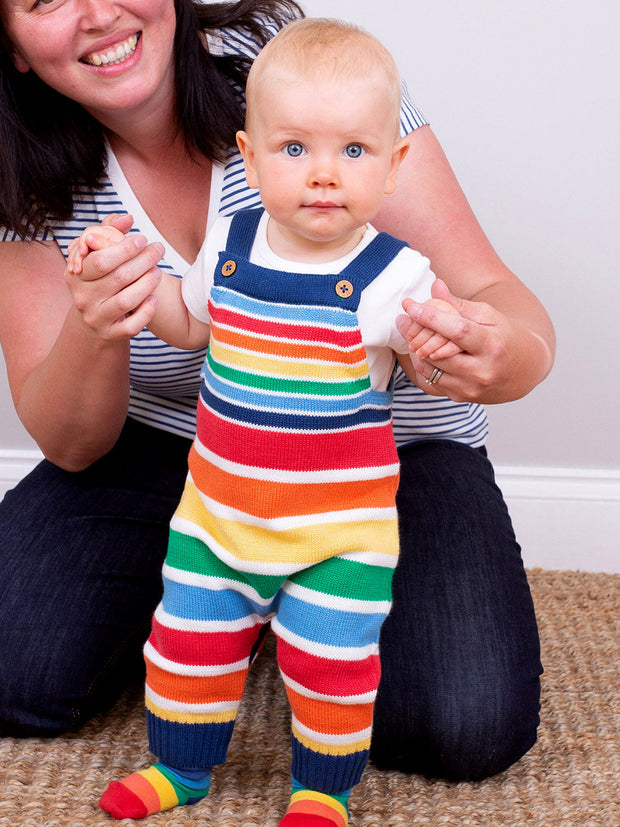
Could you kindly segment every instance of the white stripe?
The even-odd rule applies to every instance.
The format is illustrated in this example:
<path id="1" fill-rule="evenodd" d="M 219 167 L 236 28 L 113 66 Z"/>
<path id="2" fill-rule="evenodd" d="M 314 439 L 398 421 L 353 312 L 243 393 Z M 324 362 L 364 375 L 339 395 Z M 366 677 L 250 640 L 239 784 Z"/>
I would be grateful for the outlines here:
<path id="1" fill-rule="evenodd" d="M 160 604 L 155 611 L 155 619 L 164 627 L 181 631 L 207 633 L 236 632 L 247 628 L 251 628 L 258 624 L 263 624 L 268 618 L 261 617 L 256 614 L 251 614 L 237 620 L 230 621 L 208 620 L 203 621 L 184 618 L 173 616 L 166 612 Z"/>
<path id="2" fill-rule="evenodd" d="M 305 687 L 293 680 L 280 670 L 281 677 L 285 684 L 298 694 L 316 700 L 345 705 L 354 705 L 374 702 L 377 694 L 376 690 L 361 694 L 344 696 L 340 695 L 329 695 L 316 692 Z"/>
<path id="3" fill-rule="evenodd" d="M 341 611 L 353 612 L 363 614 L 388 613 L 391 607 L 391 601 L 374 601 L 340 597 L 313 590 L 287 580 L 283 586 L 283 591 L 292 596 L 310 604 Z"/>
<path id="4" fill-rule="evenodd" d="M 183 664 L 164 658 L 148 640 L 143 649 L 144 655 L 150 661 L 157 666 L 168 673 L 194 677 L 211 677 L 229 674 L 244 670 L 249 667 L 249 657 L 234 663 L 211 665 Z"/>
<path id="5" fill-rule="evenodd" d="M 277 617 L 272 618 L 272 630 L 284 640 L 301 651 L 320 657 L 335 660 L 354 661 L 363 660 L 378 653 L 378 643 L 373 643 L 363 647 L 334 646 L 308 640 L 299 636 L 282 626 Z"/>
<path id="6" fill-rule="evenodd" d="M 376 552 L 366 551 L 361 552 L 352 552 L 344 553 L 338 556 L 342 559 L 360 563 L 388 568 L 395 568 L 397 561 L 396 556 Z"/>
<path id="7" fill-rule="evenodd" d="M 292 719 L 292 725 L 304 736 L 314 741 L 327 745 L 342 745 L 353 744 L 368 739 L 371 735 L 371 727 L 365 729 L 354 733 L 338 734 L 330 734 L 321 732 L 317 732 L 300 723 L 298 719 L 293 714 Z"/>
<path id="8" fill-rule="evenodd" d="M 399 470 L 399 463 L 392 463 L 381 466 L 371 467 L 332 469 L 313 471 L 293 471 L 246 465 L 228 460 L 214 453 L 197 439 L 195 443 L 196 450 L 203 458 L 223 471 L 237 476 L 259 480 L 298 484 L 311 483 L 323 484 L 331 482 L 348 482 L 380 479 L 391 476 L 395 476 Z"/>
<path id="9" fill-rule="evenodd" d="M 164 698 L 156 693 L 146 684 L 145 693 L 148 699 L 157 706 L 162 709 L 174 712 L 198 714 L 212 714 L 222 712 L 237 711 L 240 701 L 232 702 L 200 703 L 186 703 Z"/>
<path id="10" fill-rule="evenodd" d="M 250 600 L 266 607 L 270 605 L 274 598 L 263 598 L 251 585 L 235 579 L 222 578 L 190 572 L 174 568 L 164 563 L 162 571 L 163 576 L 172 581 L 191 586 L 208 589 L 214 591 L 232 590 L 241 594 Z"/>

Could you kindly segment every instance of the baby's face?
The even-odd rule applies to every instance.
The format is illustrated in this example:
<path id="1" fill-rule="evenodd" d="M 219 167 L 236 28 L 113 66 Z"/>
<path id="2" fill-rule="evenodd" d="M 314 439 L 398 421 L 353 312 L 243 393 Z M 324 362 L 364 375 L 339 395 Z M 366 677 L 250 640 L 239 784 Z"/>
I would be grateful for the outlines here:
<path id="1" fill-rule="evenodd" d="M 251 186 L 259 186 L 264 206 L 278 224 L 305 239 L 324 244 L 342 239 L 372 220 L 379 210 L 385 193 L 393 191 L 398 166 L 406 151 L 396 139 L 397 120 L 393 96 L 387 93 L 383 79 L 357 78 L 315 80 L 295 77 L 274 71 L 266 74 L 255 92 L 249 125 L 250 148 L 246 154 L 246 168 Z"/>

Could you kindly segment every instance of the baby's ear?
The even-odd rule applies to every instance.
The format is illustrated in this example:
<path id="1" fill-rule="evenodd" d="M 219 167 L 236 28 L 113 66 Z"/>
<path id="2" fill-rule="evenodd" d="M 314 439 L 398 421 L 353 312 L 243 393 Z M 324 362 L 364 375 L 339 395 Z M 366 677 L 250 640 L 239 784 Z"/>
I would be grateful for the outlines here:
<path id="1" fill-rule="evenodd" d="M 254 161 L 254 152 L 252 143 L 250 137 L 246 131 L 241 130 L 236 133 L 236 141 L 243 158 L 247 183 L 250 188 L 259 189 L 259 184 Z"/>
<path id="2" fill-rule="evenodd" d="M 399 168 L 406 155 L 409 150 L 409 138 L 405 137 L 399 140 L 393 145 L 390 169 L 385 188 L 385 194 L 391 194 L 394 190 L 396 186 L 396 181 Z"/>

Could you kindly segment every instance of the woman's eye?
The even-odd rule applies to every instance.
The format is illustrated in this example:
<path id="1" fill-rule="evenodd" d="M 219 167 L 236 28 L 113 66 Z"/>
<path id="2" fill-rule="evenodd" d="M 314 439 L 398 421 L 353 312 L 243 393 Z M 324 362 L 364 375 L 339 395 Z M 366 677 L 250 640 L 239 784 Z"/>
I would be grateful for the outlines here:
<path id="1" fill-rule="evenodd" d="M 350 158 L 357 158 L 361 157 L 364 153 L 364 148 L 359 144 L 349 144 L 345 149 L 345 154 Z"/>
<path id="2" fill-rule="evenodd" d="M 291 157 L 299 157 L 304 154 L 304 150 L 303 146 L 299 143 L 294 142 L 287 144 L 284 148 L 284 152 Z"/>

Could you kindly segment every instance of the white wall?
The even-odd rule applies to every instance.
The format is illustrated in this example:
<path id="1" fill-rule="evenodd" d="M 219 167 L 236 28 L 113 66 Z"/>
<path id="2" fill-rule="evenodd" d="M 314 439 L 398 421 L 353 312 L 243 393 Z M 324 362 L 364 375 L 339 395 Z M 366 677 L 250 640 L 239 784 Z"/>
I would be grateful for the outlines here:
<path id="1" fill-rule="evenodd" d="M 518 4 L 483 0 L 418 0 L 413 2 L 357 0 L 304 0 L 307 14 L 337 16 L 357 21 L 378 35 L 395 55 L 414 99 L 430 120 L 481 223 L 503 259 L 542 299 L 555 322 L 558 338 L 557 364 L 548 380 L 525 399 L 489 410 L 492 430 L 489 448 L 511 508 L 528 563 L 557 567 L 620 570 L 616 552 L 620 521 L 620 374 L 616 362 L 619 346 L 620 180 L 618 66 L 616 47 L 620 10 L 616 0 L 592 0 L 588 5 L 572 0 L 522 0 Z M 5 386 L 0 386 L 0 450 L 7 460 L 33 445 L 16 422 Z"/>

